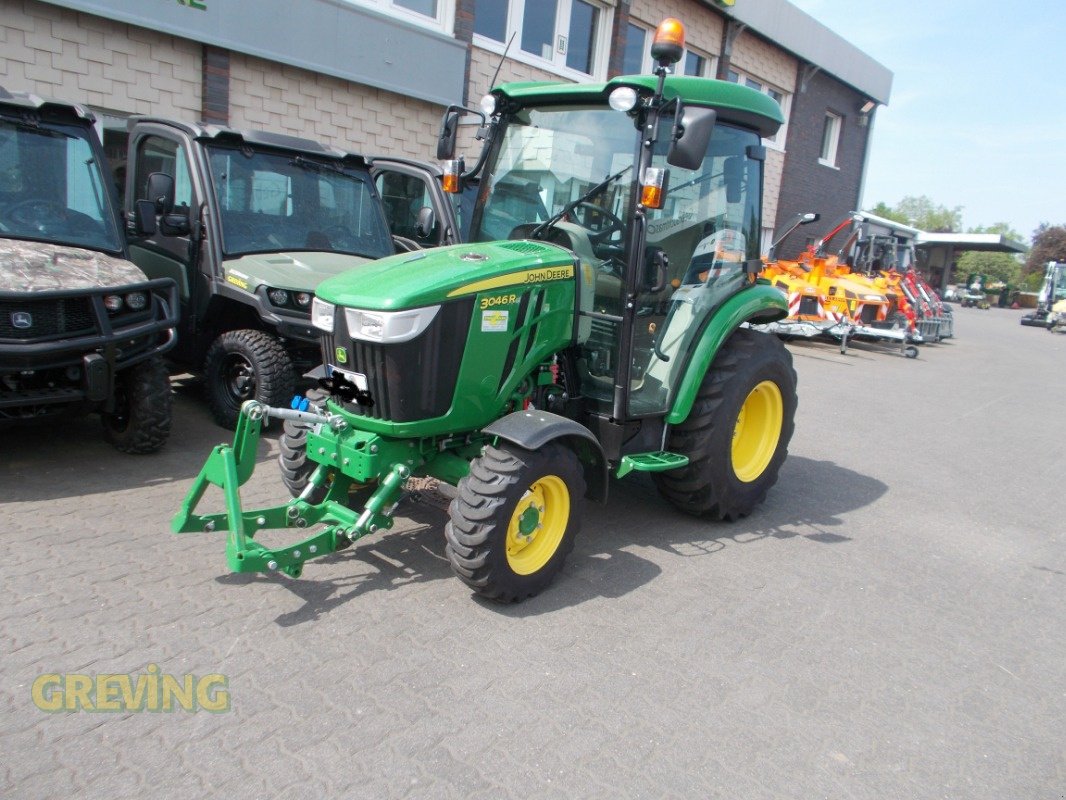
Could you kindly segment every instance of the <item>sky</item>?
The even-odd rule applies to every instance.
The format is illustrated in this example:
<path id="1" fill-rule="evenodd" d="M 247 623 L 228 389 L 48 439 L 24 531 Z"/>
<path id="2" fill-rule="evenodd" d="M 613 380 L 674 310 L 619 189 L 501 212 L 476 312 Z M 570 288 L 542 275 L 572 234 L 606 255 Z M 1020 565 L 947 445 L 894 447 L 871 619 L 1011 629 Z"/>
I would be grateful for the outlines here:
<path id="1" fill-rule="evenodd" d="M 789 0 L 894 73 L 889 105 L 877 109 L 862 206 L 868 210 L 881 201 L 893 206 L 905 196 L 928 196 L 937 206 L 962 207 L 963 230 L 1005 221 L 1027 241 L 1040 222 L 1066 225 L 1066 0 L 1031 0 L 1027 2 L 969 0 Z"/>

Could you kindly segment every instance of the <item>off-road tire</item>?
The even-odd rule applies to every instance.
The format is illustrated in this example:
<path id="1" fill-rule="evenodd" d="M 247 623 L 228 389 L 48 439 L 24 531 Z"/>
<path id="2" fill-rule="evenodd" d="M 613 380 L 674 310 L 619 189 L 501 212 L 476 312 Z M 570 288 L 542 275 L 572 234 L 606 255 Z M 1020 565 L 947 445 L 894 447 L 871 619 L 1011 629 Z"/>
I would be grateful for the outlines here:
<path id="1" fill-rule="evenodd" d="M 307 484 L 317 464 L 307 458 L 306 445 L 307 436 L 313 425 L 304 422 L 285 419 L 279 443 L 279 466 L 283 483 L 294 498 L 300 496 Z M 311 389 L 305 393 L 313 409 L 320 409 L 329 395 L 324 389 Z M 327 492 L 324 487 L 313 492 L 308 500 L 312 503 L 321 502 Z"/>
<path id="2" fill-rule="evenodd" d="M 294 393 L 295 381 L 294 369 L 290 357 L 276 337 L 266 332 L 252 329 L 242 329 L 223 333 L 213 342 L 206 355 L 204 367 L 205 390 L 213 417 L 219 425 L 231 429 L 235 426 L 244 400 L 253 399 L 270 406 L 288 406 Z M 245 369 L 250 383 L 241 388 L 235 373 Z"/>
<path id="3" fill-rule="evenodd" d="M 148 454 L 159 450 L 166 442 L 169 436 L 172 418 L 172 395 L 169 375 L 162 358 L 153 357 L 121 372 L 116 376 L 115 399 L 115 412 L 101 414 L 105 440 L 121 452 L 132 454 Z"/>
<path id="4" fill-rule="evenodd" d="M 678 508 L 690 514 L 731 521 L 750 514 L 776 482 L 794 429 L 794 417 L 797 404 L 796 377 L 791 355 L 775 337 L 746 329 L 737 329 L 722 347 L 703 380 L 688 419 L 671 429 L 667 449 L 689 457 L 690 463 L 682 468 L 652 475 L 662 495 Z M 781 414 L 779 434 L 768 461 L 755 478 L 745 481 L 738 478 L 733 461 L 733 441 L 739 415 L 753 390 L 768 381 L 775 385 L 780 394 Z"/>
<path id="5" fill-rule="evenodd" d="M 469 474 L 459 482 L 457 495 L 449 507 L 449 520 L 445 528 L 447 556 L 456 575 L 479 595 L 501 603 L 518 602 L 541 592 L 560 570 L 572 548 L 581 523 L 586 485 L 581 467 L 574 452 L 559 443 L 550 443 L 535 451 L 526 450 L 510 444 L 484 447 L 481 455 L 471 462 Z M 560 510 L 562 527 L 551 526 L 552 511 L 543 512 L 544 529 L 536 531 L 528 546 L 537 547 L 537 536 L 547 535 L 540 544 L 543 563 L 523 574 L 515 570 L 515 556 L 508 555 L 509 529 L 520 503 L 527 505 L 535 495 L 528 490 L 546 483 L 556 490 L 565 487 L 569 512 L 563 515 L 559 503 L 554 506 Z"/>

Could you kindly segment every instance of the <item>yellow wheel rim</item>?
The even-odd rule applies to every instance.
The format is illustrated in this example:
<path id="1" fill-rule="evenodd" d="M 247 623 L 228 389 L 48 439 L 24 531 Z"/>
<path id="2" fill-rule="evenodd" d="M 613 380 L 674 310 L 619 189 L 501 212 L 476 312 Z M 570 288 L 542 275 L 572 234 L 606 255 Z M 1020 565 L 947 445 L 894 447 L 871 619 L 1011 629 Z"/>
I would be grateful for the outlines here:
<path id="1" fill-rule="evenodd" d="M 741 482 L 752 482 L 762 475 L 772 459 L 778 444 L 783 424 L 784 412 L 782 396 L 779 388 L 774 382 L 767 380 L 754 387 L 745 400 L 738 415 L 733 435 L 731 455 L 734 473 Z"/>
<path id="2" fill-rule="evenodd" d="M 570 514 L 570 502 L 568 489 L 564 481 L 557 476 L 548 475 L 534 482 L 519 501 L 509 522 L 506 540 L 506 555 L 509 566 L 516 574 L 527 575 L 535 573 L 545 566 L 557 550 L 566 530 Z"/>

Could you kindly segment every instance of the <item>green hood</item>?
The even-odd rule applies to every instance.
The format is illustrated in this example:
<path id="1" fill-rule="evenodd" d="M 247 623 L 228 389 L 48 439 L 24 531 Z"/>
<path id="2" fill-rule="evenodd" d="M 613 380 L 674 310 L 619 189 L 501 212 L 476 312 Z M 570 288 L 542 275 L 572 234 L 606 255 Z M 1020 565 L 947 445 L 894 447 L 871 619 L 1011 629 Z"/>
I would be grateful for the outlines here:
<path id="1" fill-rule="evenodd" d="M 320 299 L 340 306 L 378 310 L 395 310 L 431 305 L 453 298 L 530 283 L 574 278 L 574 256 L 570 251 L 554 245 L 526 240 L 464 244 L 402 254 L 381 259 L 356 270 L 323 281 L 315 293 Z"/>
<path id="2" fill-rule="evenodd" d="M 265 253 L 245 255 L 239 258 L 227 260 L 223 264 L 227 281 L 253 292 L 260 285 L 297 291 L 314 291 L 322 280 L 369 264 L 371 259 L 333 252 L 299 252 Z"/>

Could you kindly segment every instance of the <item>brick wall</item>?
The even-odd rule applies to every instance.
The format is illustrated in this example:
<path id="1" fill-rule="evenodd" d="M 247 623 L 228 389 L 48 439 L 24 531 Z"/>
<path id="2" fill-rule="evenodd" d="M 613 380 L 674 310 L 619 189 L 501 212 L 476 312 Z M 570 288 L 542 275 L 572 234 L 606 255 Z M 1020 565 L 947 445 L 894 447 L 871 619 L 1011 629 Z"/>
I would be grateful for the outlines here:
<path id="1" fill-rule="evenodd" d="M 794 97 L 781 192 L 775 219 L 778 226 L 797 213 L 812 211 L 822 214 L 819 221 L 801 228 L 783 243 L 779 253 L 782 257 L 793 257 L 803 249 L 807 237 L 817 238 L 843 220 L 848 213 L 856 209 L 869 128 L 860 126 L 858 109 L 865 98 L 858 92 L 829 75 L 818 73 L 809 81 L 805 92 L 797 91 Z M 843 116 L 836 168 L 825 166 L 819 163 L 826 110 Z"/>
<path id="2" fill-rule="evenodd" d="M 389 154 L 428 158 L 433 156 L 442 108 L 429 103 L 404 97 L 378 89 L 233 52 L 230 61 L 230 123 L 232 127 L 270 130 L 308 138 L 365 154 Z"/>
<path id="3" fill-rule="evenodd" d="M 126 113 L 154 114 L 192 121 L 199 119 L 201 104 L 201 44 L 28 0 L 0 0 L 0 85 L 11 91 L 24 91 Z"/>

